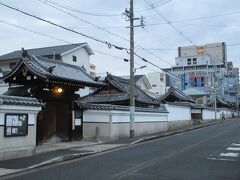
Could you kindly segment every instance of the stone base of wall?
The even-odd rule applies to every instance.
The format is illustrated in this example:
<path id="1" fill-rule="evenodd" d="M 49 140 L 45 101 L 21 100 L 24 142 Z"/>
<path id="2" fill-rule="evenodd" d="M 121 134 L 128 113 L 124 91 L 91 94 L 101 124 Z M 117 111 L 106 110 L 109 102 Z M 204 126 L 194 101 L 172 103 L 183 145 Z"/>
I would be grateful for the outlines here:
<path id="1" fill-rule="evenodd" d="M 181 128 L 193 125 L 194 121 L 193 123 L 193 120 L 182 120 L 180 121 L 169 121 L 168 124 L 168 130 L 174 130 L 181 129 Z"/>
<path id="2" fill-rule="evenodd" d="M 5 160 L 14 159 L 30 156 L 35 154 L 36 152 L 36 147 L 34 146 L 35 147 L 31 147 L 17 148 L 5 149 L 0 151 L 0 161 Z"/>
<path id="3" fill-rule="evenodd" d="M 83 135 L 85 140 L 93 140 L 105 142 L 109 141 L 113 141 L 118 139 L 120 138 L 129 137 L 129 123 L 90 123 L 84 122 L 84 123 L 83 127 L 84 131 Z M 168 122 L 164 121 L 162 122 L 146 122 L 148 123 L 143 122 L 139 123 L 135 123 L 135 136 L 138 136 L 151 134 L 166 131 L 168 127 Z"/>

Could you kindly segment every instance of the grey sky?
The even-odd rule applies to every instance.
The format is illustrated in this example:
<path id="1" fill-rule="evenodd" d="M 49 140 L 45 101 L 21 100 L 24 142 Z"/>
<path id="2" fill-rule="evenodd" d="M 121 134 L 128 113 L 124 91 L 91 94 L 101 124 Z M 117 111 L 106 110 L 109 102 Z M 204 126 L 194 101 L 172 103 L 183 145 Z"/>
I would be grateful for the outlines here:
<path id="1" fill-rule="evenodd" d="M 239 36 L 240 32 L 240 2 L 236 0 L 172 0 L 156 9 L 170 21 L 176 21 L 181 20 L 180 23 L 174 23 L 175 26 L 196 45 L 218 42 L 225 42 L 230 45 L 233 44 L 240 44 L 240 40 Z M 55 37 L 72 43 L 87 42 L 94 49 L 105 53 L 124 58 L 128 58 L 128 54 L 124 51 L 120 51 L 115 49 L 110 49 L 105 45 L 72 33 L 53 26 L 14 11 L 0 5 L 0 20 L 1 30 L 0 37 L 1 41 L 0 46 L 0 54 L 4 54 L 22 48 L 33 48 L 65 44 L 64 42 L 53 39 L 22 30 L 2 23 L 1 21 L 7 22 Z M 144 15 L 146 24 L 145 29 L 139 28 L 135 28 L 136 52 L 147 59 L 162 67 L 170 67 L 170 64 L 174 64 L 174 59 L 177 53 L 177 46 L 192 45 L 164 22 L 158 14 L 152 10 L 140 11 L 150 7 L 142 0 L 135 0 L 135 16 L 138 17 Z M 129 6 L 129 0 L 91 0 L 87 1 L 81 0 L 66 0 L 68 1 L 58 0 L 59 5 L 70 7 L 76 10 L 98 14 L 117 15 L 115 16 L 93 16 L 67 11 L 98 26 L 104 27 L 106 30 L 118 35 L 125 39 L 129 39 L 129 29 L 124 27 L 129 25 L 122 17 L 121 13 Z M 80 32 L 117 45 L 125 47 L 129 47 L 129 42 L 105 32 L 82 21 L 76 19 L 42 3 L 38 0 L 0 0 L 2 2 L 43 18 L 47 19 Z M 129 63 L 124 62 L 123 60 L 100 54 L 95 51 L 95 55 L 91 56 L 91 60 L 97 67 L 97 72 L 109 72 L 119 75 L 128 74 L 129 70 Z M 228 46 L 228 60 L 233 62 L 235 66 L 239 67 L 240 46 Z M 139 48 L 140 46 L 144 48 L 175 49 L 173 50 L 151 51 L 155 56 Z M 148 69 L 138 70 L 137 74 L 160 70 L 148 65 Z M 216 15 L 223 15 L 213 18 L 208 18 L 199 20 L 183 21 L 189 19 Z M 153 3 L 162 2 L 166 2 L 169 0 L 147 0 Z M 136 57 L 136 63 L 142 65 L 146 65 Z M 169 63 L 164 62 L 159 58 L 162 58 Z"/>

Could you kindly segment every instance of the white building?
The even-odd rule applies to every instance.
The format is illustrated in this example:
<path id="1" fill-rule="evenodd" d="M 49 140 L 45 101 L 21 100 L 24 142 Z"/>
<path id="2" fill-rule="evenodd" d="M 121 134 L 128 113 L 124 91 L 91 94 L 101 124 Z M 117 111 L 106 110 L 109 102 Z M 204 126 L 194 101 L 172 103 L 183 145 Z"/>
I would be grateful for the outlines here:
<path id="1" fill-rule="evenodd" d="M 148 80 L 150 83 L 152 88 L 148 90 L 151 92 L 155 94 L 155 96 L 159 96 L 163 95 L 166 91 L 166 77 L 165 73 L 161 72 L 151 72 L 153 73 L 148 73 L 147 76 Z"/>
<path id="2" fill-rule="evenodd" d="M 191 58 L 202 57 L 200 56 L 205 57 L 210 56 L 212 61 L 211 64 L 225 64 L 227 61 L 227 50 L 225 41 L 220 43 L 212 43 L 199 46 L 190 46 L 178 47 L 178 57 L 180 58 L 193 57 Z M 198 65 L 196 64 L 192 64 L 193 65 Z M 187 65 L 191 65 L 191 64 L 187 64 Z M 206 61 L 205 64 L 207 64 Z M 210 63 L 211 62 L 207 63 L 210 64 Z M 176 65 L 178 66 L 177 63 Z M 206 55 L 208 56 L 205 56 Z"/>
<path id="3" fill-rule="evenodd" d="M 61 61 L 65 63 L 82 67 L 90 74 L 93 71 L 90 71 L 90 56 L 94 54 L 92 50 L 87 43 L 78 43 L 76 44 L 72 44 L 56 46 L 47 47 L 31 49 L 27 49 L 27 52 L 32 55 L 38 55 L 49 58 L 55 60 Z M 22 50 L 16 51 L 0 56 L 0 73 L 1 71 L 0 76 L 5 73 L 9 72 L 17 63 L 20 60 L 22 51 L 20 51 Z M 7 91 L 8 85 L 2 82 L 0 84 L 0 94 L 2 94 Z M 84 89 L 80 91 L 81 96 L 85 95 L 89 93 L 89 88 Z"/>

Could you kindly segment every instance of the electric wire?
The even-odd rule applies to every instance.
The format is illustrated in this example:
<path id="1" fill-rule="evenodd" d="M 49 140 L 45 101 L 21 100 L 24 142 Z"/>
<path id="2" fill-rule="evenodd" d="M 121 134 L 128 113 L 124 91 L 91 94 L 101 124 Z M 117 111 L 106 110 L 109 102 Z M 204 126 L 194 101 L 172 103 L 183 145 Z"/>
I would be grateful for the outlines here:
<path id="1" fill-rule="evenodd" d="M 98 17 L 117 17 L 121 14 L 120 11 L 118 15 L 118 13 L 114 14 L 110 14 L 100 13 L 92 12 L 82 11 L 69 6 L 63 5 L 58 2 L 50 0 L 44 0 L 50 3 L 58 6 L 64 9 L 65 9 L 69 10 L 73 12 L 82 14 L 87 15 Z"/>
<path id="2" fill-rule="evenodd" d="M 29 29 L 12 23 L 10 23 L 0 19 L 0 23 L 14 27 L 25 31 L 33 33 L 39 35 L 49 38 L 62 42 L 70 44 L 75 44 L 72 42 L 68 41 L 58 38 L 57 38 L 53 36 L 51 36 L 45 33 L 43 33 Z M 106 53 L 107 52 L 103 52 L 93 48 L 91 48 L 93 51 L 98 53 L 107 56 L 117 59 L 126 60 L 126 58 L 121 57 Z M 148 67 L 146 68 L 152 71 L 156 72 L 158 72 Z M 141 66 L 139 63 L 135 63 L 136 65 Z"/>
<path id="3" fill-rule="evenodd" d="M 93 40 L 97 42 L 102 43 L 108 46 L 109 48 L 114 47 L 117 49 L 122 50 L 124 49 L 125 50 L 128 52 L 128 49 L 127 48 L 123 48 L 119 46 L 113 44 L 107 41 L 104 41 L 92 36 L 87 35 L 83 33 L 76 31 L 62 25 L 60 25 L 49 20 L 47 20 L 43 18 L 37 16 L 26 12 L 17 8 L 10 6 L 4 3 L 0 2 L 0 6 L 1 5 L 10 9 L 14 10 L 18 12 L 34 18 L 44 22 L 60 28 L 68 31 L 82 36 L 89 39 Z"/>
<path id="4" fill-rule="evenodd" d="M 72 14 L 61 9 L 51 4 L 50 4 L 45 0 L 38 0 L 38 1 L 47 5 L 57 10 L 62 12 L 63 13 L 68 15 L 74 18 L 90 25 L 105 32 L 121 39 L 125 41 L 128 41 L 129 43 L 129 40 L 117 34 L 107 30 L 106 29 L 102 27 L 92 23 L 84 19 L 74 15 L 75 14 Z"/>

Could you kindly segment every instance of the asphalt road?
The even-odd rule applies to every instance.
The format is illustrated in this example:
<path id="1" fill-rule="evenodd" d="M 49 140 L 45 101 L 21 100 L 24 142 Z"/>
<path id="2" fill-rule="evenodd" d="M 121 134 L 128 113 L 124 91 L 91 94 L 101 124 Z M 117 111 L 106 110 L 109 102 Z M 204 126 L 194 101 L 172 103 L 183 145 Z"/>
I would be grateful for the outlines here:
<path id="1" fill-rule="evenodd" d="M 147 179 L 152 180 L 156 179 L 159 180 L 163 179 L 170 180 L 233 180 L 240 180 L 240 120 L 234 120 L 204 128 L 164 138 L 109 152 L 83 158 L 58 164 L 15 175 L 9 179 L 26 180 L 43 180 L 48 179 L 55 180 L 69 180 L 73 179 L 80 180 L 97 180 L 120 179 L 134 179 L 138 180 Z"/>

